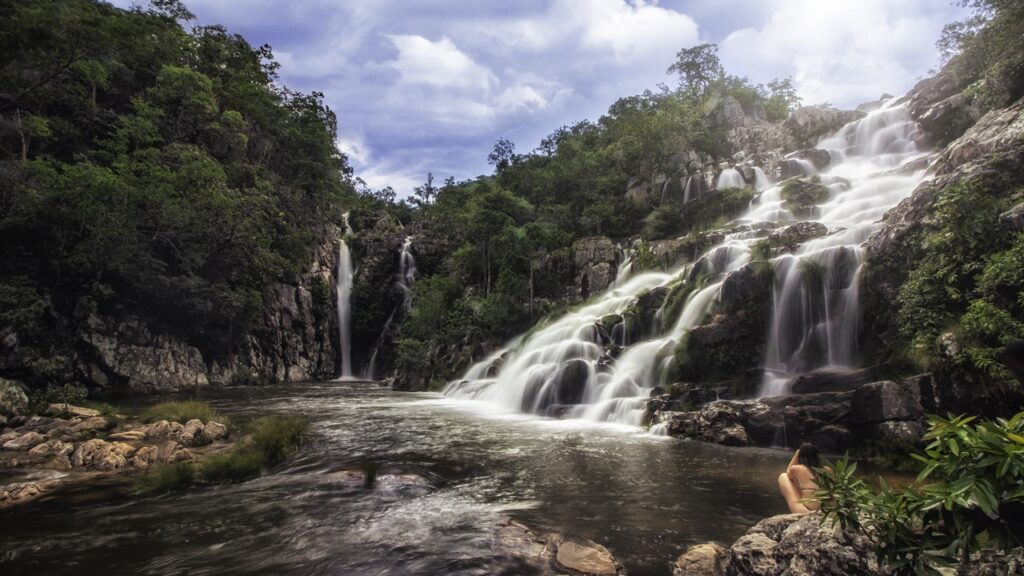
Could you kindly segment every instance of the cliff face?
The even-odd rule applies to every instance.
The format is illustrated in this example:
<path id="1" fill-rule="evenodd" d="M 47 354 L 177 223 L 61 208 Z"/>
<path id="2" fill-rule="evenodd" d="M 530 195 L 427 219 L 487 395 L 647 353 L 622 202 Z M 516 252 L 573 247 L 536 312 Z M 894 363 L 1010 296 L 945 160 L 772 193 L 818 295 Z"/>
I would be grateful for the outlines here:
<path id="1" fill-rule="evenodd" d="M 240 346 L 216 358 L 206 357 L 195 347 L 173 336 L 153 332 L 145 323 L 134 317 L 116 318 L 91 315 L 76 336 L 74 367 L 79 380 L 84 384 L 107 391 L 145 393 L 173 392 L 211 384 L 254 383 L 268 381 L 283 382 L 330 378 L 336 371 L 337 329 L 334 269 L 337 257 L 337 241 L 340 231 L 333 227 L 324 231 L 317 245 L 314 258 L 304 273 L 288 282 L 275 284 L 267 288 L 264 295 L 264 313 L 261 325 L 244 339 Z"/>

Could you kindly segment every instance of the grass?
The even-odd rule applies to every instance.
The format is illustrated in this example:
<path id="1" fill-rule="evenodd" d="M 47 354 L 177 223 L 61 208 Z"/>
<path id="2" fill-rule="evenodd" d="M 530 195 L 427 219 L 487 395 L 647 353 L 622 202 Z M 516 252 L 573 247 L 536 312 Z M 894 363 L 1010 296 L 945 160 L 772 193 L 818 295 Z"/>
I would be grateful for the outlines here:
<path id="1" fill-rule="evenodd" d="M 189 462 L 156 465 L 137 478 L 134 484 L 135 492 L 143 494 L 163 494 L 182 489 L 193 484 L 195 479 L 195 466 Z"/>
<path id="2" fill-rule="evenodd" d="M 154 422 L 162 420 L 174 421 L 183 424 L 194 418 L 205 422 L 214 421 L 227 425 L 227 419 L 212 409 L 208 403 L 203 401 L 190 400 L 188 401 L 172 401 L 159 403 L 147 409 L 142 415 L 142 419 L 147 422 Z"/>
<path id="3" fill-rule="evenodd" d="M 190 463 L 168 464 L 158 466 L 147 472 L 136 482 L 136 492 L 148 494 L 162 494 L 200 482 L 213 484 L 239 482 L 257 477 L 266 469 L 279 464 L 286 460 L 306 439 L 309 423 L 305 418 L 294 416 L 272 415 L 256 418 L 243 428 L 248 434 L 228 451 L 214 455 L 197 464 Z"/>

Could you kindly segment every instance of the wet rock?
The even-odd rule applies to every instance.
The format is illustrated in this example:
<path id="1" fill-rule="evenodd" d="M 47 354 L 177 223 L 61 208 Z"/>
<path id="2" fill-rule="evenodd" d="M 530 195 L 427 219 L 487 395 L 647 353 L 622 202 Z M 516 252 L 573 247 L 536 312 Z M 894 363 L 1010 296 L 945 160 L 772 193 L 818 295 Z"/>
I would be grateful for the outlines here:
<path id="1" fill-rule="evenodd" d="M 122 430 L 109 435 L 107 439 L 114 441 L 130 442 L 137 441 L 142 441 L 147 437 L 146 429 L 138 429 Z"/>
<path id="2" fill-rule="evenodd" d="M 721 545 L 714 543 L 707 543 L 689 547 L 676 561 L 673 565 L 673 576 L 725 576 L 725 564 L 728 559 L 728 552 Z"/>
<path id="3" fill-rule="evenodd" d="M 817 171 L 825 171 L 831 164 L 832 160 L 831 155 L 827 150 L 816 148 L 808 148 L 792 153 L 789 157 L 802 159 L 811 163 Z"/>
<path id="4" fill-rule="evenodd" d="M 851 408 L 854 421 L 860 423 L 874 423 L 895 420 L 914 420 L 923 417 L 923 409 L 917 399 L 908 387 L 892 381 L 882 381 L 863 385 L 854 392 Z"/>
<path id="5" fill-rule="evenodd" d="M 828 234 L 828 228 L 820 222 L 808 221 L 797 223 L 771 233 L 767 238 L 767 242 L 771 248 L 792 251 L 799 245 L 812 239 L 822 237 Z"/>
<path id="6" fill-rule="evenodd" d="M 589 365 L 583 360 L 577 359 L 566 362 L 560 369 L 555 390 L 554 404 L 579 404 L 583 399 L 590 372 Z"/>
<path id="7" fill-rule="evenodd" d="M 42 443 L 46 442 L 47 438 L 43 435 L 33 431 L 29 431 L 5 442 L 2 446 L 2 449 L 16 451 L 27 451 Z"/>
<path id="8" fill-rule="evenodd" d="M 71 465 L 77 468 L 89 468 L 104 471 L 119 470 L 127 465 L 125 454 L 127 450 L 118 445 L 112 444 L 100 439 L 91 439 L 80 444 L 71 457 Z"/>
<path id="9" fill-rule="evenodd" d="M 868 368 L 852 370 L 846 369 L 822 369 L 798 375 L 787 382 L 786 387 L 793 394 L 805 394 L 821 392 L 842 392 L 854 390 L 863 385 L 877 380 L 880 374 L 880 367 L 869 367 Z"/>
<path id="10" fill-rule="evenodd" d="M 702 407 L 699 411 L 687 412 L 663 412 L 658 415 L 658 423 L 665 423 L 668 436 L 689 438 L 731 446 L 745 446 L 750 444 L 750 439 L 741 422 L 740 414 L 736 407 L 727 402 L 715 402 Z"/>
<path id="11" fill-rule="evenodd" d="M 762 533 L 748 533 L 737 540 L 729 550 L 729 562 L 726 573 L 732 576 L 758 576 L 776 574 L 777 563 L 774 554 L 778 543 Z"/>
<path id="12" fill-rule="evenodd" d="M 840 425 L 828 424 L 811 433 L 810 438 L 811 442 L 815 444 L 823 454 L 841 454 L 848 450 L 853 444 L 853 435 L 849 429 Z"/>
<path id="13" fill-rule="evenodd" d="M 558 543 L 554 561 L 556 566 L 573 574 L 592 576 L 615 576 L 622 573 L 619 566 L 610 551 L 603 546 L 592 541 L 572 538 Z"/>
<path id="14" fill-rule="evenodd" d="M 39 456 L 44 457 L 59 454 L 68 445 L 60 440 L 54 439 L 37 445 L 30 450 L 29 453 L 34 456 Z"/>
<path id="15" fill-rule="evenodd" d="M 792 212 L 795 217 L 802 218 L 816 217 L 817 213 L 817 205 L 826 202 L 830 197 L 829 189 L 823 184 L 804 178 L 790 180 L 785 183 L 781 191 L 784 207 Z"/>
<path id="16" fill-rule="evenodd" d="M 745 405 L 742 410 L 742 419 L 744 427 L 752 443 L 761 446 L 767 446 L 778 444 L 779 437 L 785 426 L 785 420 L 782 413 L 761 402 L 757 401 Z"/>
<path id="17" fill-rule="evenodd" d="M 46 492 L 59 484 L 58 480 L 43 480 L 39 481 L 33 481 L 14 483 L 0 487 L 0 506 L 4 506 L 30 500 Z"/>
<path id="18" fill-rule="evenodd" d="M 28 406 L 28 398 L 24 390 L 16 383 L 12 381 L 0 378 L 0 417 L 9 418 L 19 416 L 25 414 Z"/>
<path id="19" fill-rule="evenodd" d="M 62 403 L 50 403 L 47 408 L 47 414 L 51 416 L 65 418 L 78 417 L 85 418 L 101 416 L 98 410 Z"/>
<path id="20" fill-rule="evenodd" d="M 521 573 L 526 574 L 551 574 L 549 567 L 553 550 L 546 537 L 540 536 L 525 526 L 517 522 L 509 520 L 499 525 L 492 539 L 492 546 L 498 554 L 518 564 L 524 565 L 520 571 L 513 571 L 505 570 L 500 573 L 509 574 Z"/>
<path id="21" fill-rule="evenodd" d="M 158 445 L 157 460 L 160 462 L 174 463 L 184 461 L 189 461 L 193 459 L 192 453 L 173 440 L 168 440 Z"/>
<path id="22" fill-rule="evenodd" d="M 897 447 L 908 448 L 914 447 L 920 443 L 926 431 L 923 425 L 917 421 L 887 421 L 874 424 L 868 429 L 872 438 L 880 444 Z"/>

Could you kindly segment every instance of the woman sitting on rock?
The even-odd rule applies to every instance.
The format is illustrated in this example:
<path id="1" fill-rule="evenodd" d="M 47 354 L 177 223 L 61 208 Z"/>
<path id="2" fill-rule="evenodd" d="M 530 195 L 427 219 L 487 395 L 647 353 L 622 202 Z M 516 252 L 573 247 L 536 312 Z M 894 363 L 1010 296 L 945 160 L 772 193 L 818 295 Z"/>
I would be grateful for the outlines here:
<path id="1" fill-rule="evenodd" d="M 807 513 L 819 509 L 820 505 L 814 498 L 814 493 L 818 488 L 814 469 L 821 466 L 817 447 L 811 443 L 803 443 L 793 456 L 785 472 L 781 474 L 778 479 L 780 491 L 787 502 L 791 513 Z"/>

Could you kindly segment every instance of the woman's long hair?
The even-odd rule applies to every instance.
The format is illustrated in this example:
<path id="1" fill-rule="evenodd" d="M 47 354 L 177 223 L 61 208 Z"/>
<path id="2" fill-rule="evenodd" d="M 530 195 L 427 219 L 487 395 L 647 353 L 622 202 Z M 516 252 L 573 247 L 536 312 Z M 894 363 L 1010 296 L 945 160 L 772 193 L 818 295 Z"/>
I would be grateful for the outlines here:
<path id="1" fill-rule="evenodd" d="M 815 469 L 821 467 L 821 463 L 818 450 L 814 444 L 805 441 L 799 448 L 798 463 L 807 467 L 813 473 Z"/>

